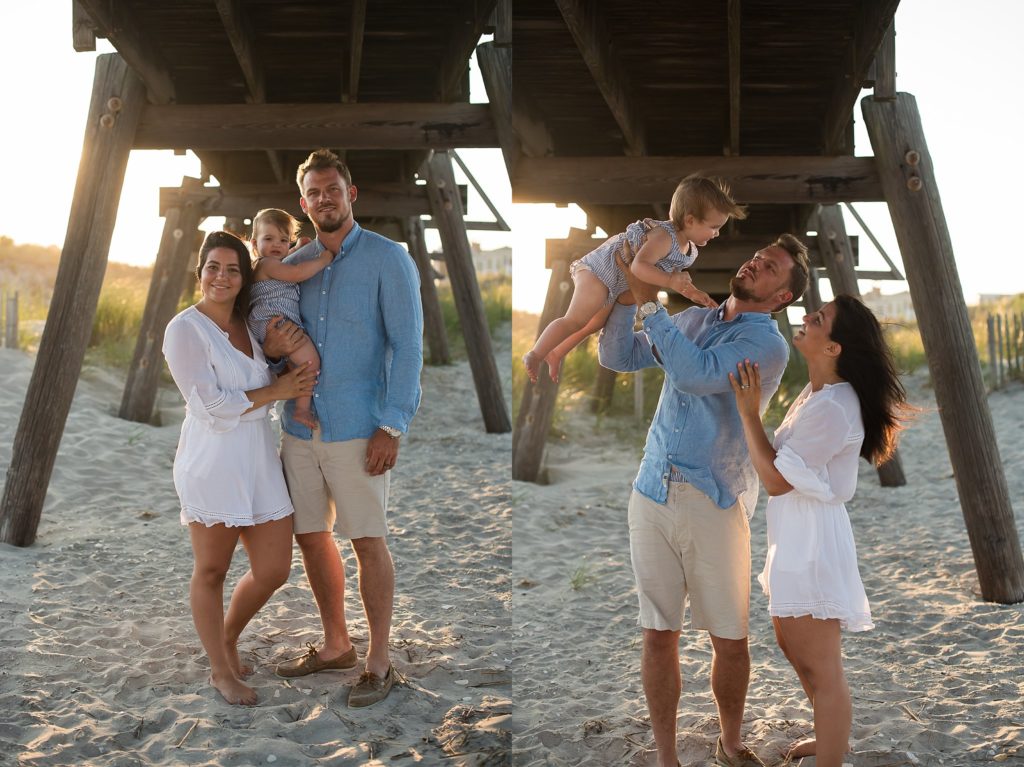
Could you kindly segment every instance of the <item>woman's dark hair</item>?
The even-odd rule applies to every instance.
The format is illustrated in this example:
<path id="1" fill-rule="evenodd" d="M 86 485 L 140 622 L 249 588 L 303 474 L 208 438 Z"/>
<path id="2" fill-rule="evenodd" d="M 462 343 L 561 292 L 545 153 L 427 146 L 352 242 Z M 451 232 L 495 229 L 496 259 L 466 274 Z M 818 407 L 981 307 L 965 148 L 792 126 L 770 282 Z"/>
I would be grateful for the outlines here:
<path id="1" fill-rule="evenodd" d="M 214 249 L 222 247 L 230 249 L 237 253 L 242 280 L 242 287 L 235 299 L 234 310 L 244 319 L 248 317 L 249 311 L 251 287 L 254 281 L 251 257 L 249 250 L 245 242 L 232 233 L 224 231 L 217 231 L 208 233 L 201 246 L 195 272 L 197 279 L 201 281 L 201 274 L 209 253 Z"/>
<path id="2" fill-rule="evenodd" d="M 841 294 L 833 299 L 836 310 L 830 337 L 842 346 L 837 362 L 837 375 L 852 385 L 859 399 L 865 435 L 860 455 L 876 465 L 881 465 L 892 457 L 905 413 L 911 409 L 906 400 L 906 392 L 898 376 L 891 352 L 885 340 L 880 323 L 865 305 L 852 296 Z"/>

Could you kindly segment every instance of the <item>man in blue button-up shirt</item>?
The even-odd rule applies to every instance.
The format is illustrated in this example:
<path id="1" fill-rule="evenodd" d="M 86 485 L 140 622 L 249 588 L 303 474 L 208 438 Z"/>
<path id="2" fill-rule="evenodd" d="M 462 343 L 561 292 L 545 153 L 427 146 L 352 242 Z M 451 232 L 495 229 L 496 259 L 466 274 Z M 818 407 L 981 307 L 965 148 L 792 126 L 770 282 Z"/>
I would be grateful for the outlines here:
<path id="1" fill-rule="evenodd" d="M 332 151 L 322 149 L 311 154 L 297 172 L 302 207 L 313 224 L 318 238 L 285 259 L 291 262 L 316 258 L 326 249 L 335 254 L 331 264 L 300 286 L 300 312 L 304 329 L 321 355 L 321 369 L 312 400 L 319 427 L 313 431 L 292 418 L 293 402 L 285 404 L 283 424 L 282 460 L 295 512 L 294 529 L 324 628 L 324 646 L 277 667 L 277 674 L 291 678 L 326 669 L 354 667 L 358 661 L 347 631 L 344 610 L 344 570 L 332 531 L 351 540 L 359 566 L 361 594 L 370 634 L 364 672 L 349 694 L 349 706 L 367 706 L 386 697 L 395 679 L 388 651 L 394 592 L 394 566 L 385 540 L 389 473 L 397 461 L 401 436 L 405 434 L 419 405 L 423 323 L 417 271 L 408 253 L 396 243 L 359 227 L 351 209 L 358 196 L 346 166 Z M 285 356 L 302 330 L 286 322 L 277 330 L 271 323 L 263 349 L 269 357 Z"/>
<path id="2" fill-rule="evenodd" d="M 608 321 L 599 342 L 600 364 L 623 373 L 657 365 L 664 370 L 665 380 L 629 505 L 630 547 L 640 604 L 640 624 L 643 628 L 642 677 L 661 765 L 675 765 L 676 717 L 681 684 L 678 655 L 684 601 L 689 598 L 692 628 L 708 630 L 713 644 L 712 688 L 719 711 L 722 734 L 715 754 L 719 765 L 762 765 L 756 756 L 742 744 L 740 733 L 750 664 L 747 643 L 750 577 L 749 528 L 747 522 L 757 500 L 757 475 L 751 466 L 728 375 L 744 359 L 760 363 L 764 409 L 778 387 L 788 359 L 788 346 L 769 313 L 779 311 L 803 294 L 808 280 L 806 249 L 795 237 L 784 235 L 747 261 L 730 282 L 731 296 L 717 309 L 694 307 L 670 317 L 657 301 L 656 289 L 635 280 L 625 267 L 632 292 L 623 297 L 638 304 L 644 330 L 634 333 L 634 305 L 619 302 Z"/>

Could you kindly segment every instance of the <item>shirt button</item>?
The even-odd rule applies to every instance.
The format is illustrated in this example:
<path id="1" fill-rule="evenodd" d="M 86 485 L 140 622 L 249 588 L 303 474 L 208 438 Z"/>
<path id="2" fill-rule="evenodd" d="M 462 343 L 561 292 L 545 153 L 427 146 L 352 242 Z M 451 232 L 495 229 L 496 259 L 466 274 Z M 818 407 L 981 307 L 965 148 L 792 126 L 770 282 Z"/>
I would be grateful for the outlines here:
<path id="1" fill-rule="evenodd" d="M 319 319 L 321 320 L 319 321 L 323 321 L 324 319 L 324 318 L 322 315 Z"/>
<path id="2" fill-rule="evenodd" d="M 326 290 L 324 290 L 323 289 L 322 294 L 326 294 Z"/>
<path id="3" fill-rule="evenodd" d="M 314 397 L 319 398 L 319 393 L 315 393 L 314 396 Z"/>
<path id="4" fill-rule="evenodd" d="M 324 344 L 324 342 L 322 341 L 317 341 L 317 346 L 323 346 Z"/>

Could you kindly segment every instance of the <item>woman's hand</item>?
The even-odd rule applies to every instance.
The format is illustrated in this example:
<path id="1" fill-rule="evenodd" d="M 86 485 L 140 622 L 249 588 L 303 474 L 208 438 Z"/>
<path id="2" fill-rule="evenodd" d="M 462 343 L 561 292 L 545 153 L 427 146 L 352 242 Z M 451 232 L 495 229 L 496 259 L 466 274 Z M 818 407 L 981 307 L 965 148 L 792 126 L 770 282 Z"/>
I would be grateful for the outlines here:
<path id="1" fill-rule="evenodd" d="M 277 400 L 287 400 L 310 395 L 317 380 L 318 371 L 309 368 L 311 363 L 307 362 L 279 376 L 272 385 L 273 398 Z"/>
<path id="2" fill-rule="evenodd" d="M 761 381 L 758 363 L 752 363 L 747 359 L 737 365 L 737 373 L 729 373 L 729 379 L 736 398 L 737 410 L 742 418 L 760 421 Z"/>

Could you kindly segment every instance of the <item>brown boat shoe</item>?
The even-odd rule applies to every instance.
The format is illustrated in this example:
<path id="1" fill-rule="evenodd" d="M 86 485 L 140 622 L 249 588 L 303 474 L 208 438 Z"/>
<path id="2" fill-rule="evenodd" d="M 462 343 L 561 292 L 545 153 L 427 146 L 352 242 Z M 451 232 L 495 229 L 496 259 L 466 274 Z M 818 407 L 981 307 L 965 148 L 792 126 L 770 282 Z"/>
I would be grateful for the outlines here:
<path id="1" fill-rule="evenodd" d="M 386 698 L 392 689 L 397 672 L 390 664 L 388 670 L 383 679 L 374 673 L 364 671 L 355 685 L 351 688 L 348 703 L 348 707 L 355 708 L 370 706 Z"/>
<path id="2" fill-rule="evenodd" d="M 320 658 L 317 648 L 313 643 L 306 642 L 307 651 L 304 655 L 293 658 L 278 664 L 275 671 L 278 676 L 288 678 L 299 677 L 325 670 L 339 670 L 355 668 L 357 662 L 357 654 L 354 646 L 348 651 L 335 658 L 326 661 Z"/>

